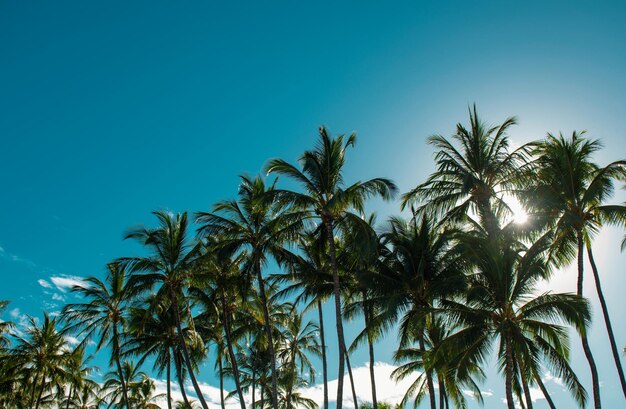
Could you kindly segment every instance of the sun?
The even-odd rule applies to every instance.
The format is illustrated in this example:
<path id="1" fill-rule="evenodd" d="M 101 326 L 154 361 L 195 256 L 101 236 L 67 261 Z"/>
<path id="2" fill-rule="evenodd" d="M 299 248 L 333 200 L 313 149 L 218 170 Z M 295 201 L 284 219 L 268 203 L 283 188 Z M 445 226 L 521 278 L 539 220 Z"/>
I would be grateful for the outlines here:
<path id="1" fill-rule="evenodd" d="M 512 211 L 511 219 L 514 223 L 519 224 L 525 224 L 528 220 L 528 215 L 526 211 L 519 201 L 513 197 L 509 196 L 503 199 Z"/>

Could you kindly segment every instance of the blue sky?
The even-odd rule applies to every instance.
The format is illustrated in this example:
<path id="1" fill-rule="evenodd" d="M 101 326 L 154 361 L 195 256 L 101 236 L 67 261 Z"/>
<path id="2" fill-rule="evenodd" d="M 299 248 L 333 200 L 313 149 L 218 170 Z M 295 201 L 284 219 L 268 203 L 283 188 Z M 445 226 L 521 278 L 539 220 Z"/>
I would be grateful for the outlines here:
<path id="1" fill-rule="evenodd" d="M 466 122 L 468 104 L 476 102 L 481 115 L 493 124 L 515 114 L 521 123 L 510 131 L 513 140 L 520 144 L 554 132 L 585 129 L 607 147 L 596 156 L 599 164 L 626 157 L 626 46 L 626 5 L 622 2 L 444 2 L 298 2 L 179 2 L 149 1 L 123 2 L 32 2 L 0 1 L 0 170 L 2 177 L 0 208 L 0 299 L 9 299 L 15 316 L 56 310 L 67 295 L 62 290 L 72 277 L 103 274 L 106 261 L 139 252 L 137 245 L 120 240 L 123 231 L 131 225 L 154 222 L 149 212 L 156 209 L 202 211 L 218 200 L 235 196 L 239 173 L 257 173 L 271 156 L 293 161 L 315 142 L 317 126 L 324 123 L 333 134 L 358 132 L 358 144 L 349 157 L 346 180 L 384 176 L 392 178 L 404 192 L 425 179 L 433 168 L 432 152 L 424 140 L 433 133 L 451 134 L 457 121 Z M 623 267 L 626 255 L 619 253 L 618 241 L 624 232 L 608 229 L 597 239 L 597 257 L 619 345 L 626 345 L 626 330 L 618 319 L 625 309 Z M 591 296 L 597 314 L 591 338 L 600 369 L 605 407 L 623 405 L 595 297 Z M 486 407 L 499 407 L 503 381 L 494 374 L 484 387 L 495 391 Z M 574 274 L 565 270 L 548 287 L 558 290 L 574 290 Z M 572 339 L 573 363 L 582 379 L 588 378 L 577 339 Z M 373 202 L 370 208 L 384 215 L 398 212 L 398 205 Z M 385 342 L 378 347 L 379 360 L 389 362 L 392 351 Z M 552 383 L 558 401 L 567 406 L 570 398 Z M 354 356 L 356 367 L 366 362 L 364 350 Z M 202 376 L 205 381 L 215 383 L 214 376 Z M 586 294 L 594 295 L 590 282 Z"/>

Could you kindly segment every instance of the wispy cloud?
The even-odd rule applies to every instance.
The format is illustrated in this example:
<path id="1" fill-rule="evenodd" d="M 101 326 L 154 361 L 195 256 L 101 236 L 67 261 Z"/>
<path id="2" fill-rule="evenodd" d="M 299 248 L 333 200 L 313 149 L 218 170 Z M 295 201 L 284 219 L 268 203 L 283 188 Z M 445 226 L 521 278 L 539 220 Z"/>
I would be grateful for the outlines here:
<path id="1" fill-rule="evenodd" d="M 38 281 L 39 285 L 45 288 L 52 288 L 52 285 L 47 281 L 43 279 L 39 279 Z"/>
<path id="2" fill-rule="evenodd" d="M 83 277 L 68 275 L 60 275 L 58 276 L 53 276 L 49 279 L 56 287 L 59 291 L 65 292 L 71 288 L 76 285 L 84 285 Z"/>

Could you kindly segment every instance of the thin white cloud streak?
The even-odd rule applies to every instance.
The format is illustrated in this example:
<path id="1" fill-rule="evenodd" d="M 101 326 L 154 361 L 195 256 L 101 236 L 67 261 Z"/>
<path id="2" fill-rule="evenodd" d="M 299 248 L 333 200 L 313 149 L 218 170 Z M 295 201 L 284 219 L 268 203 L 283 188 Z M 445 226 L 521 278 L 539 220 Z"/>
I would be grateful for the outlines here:
<path id="1" fill-rule="evenodd" d="M 54 276 L 50 278 L 50 281 L 56 286 L 59 291 L 65 292 L 71 289 L 74 285 L 79 285 L 83 286 L 85 284 L 82 277 L 77 276 L 65 275 L 60 276 Z"/>
<path id="2" fill-rule="evenodd" d="M 52 285 L 47 281 L 43 279 L 39 279 L 38 281 L 39 285 L 43 287 L 44 288 L 52 288 Z"/>

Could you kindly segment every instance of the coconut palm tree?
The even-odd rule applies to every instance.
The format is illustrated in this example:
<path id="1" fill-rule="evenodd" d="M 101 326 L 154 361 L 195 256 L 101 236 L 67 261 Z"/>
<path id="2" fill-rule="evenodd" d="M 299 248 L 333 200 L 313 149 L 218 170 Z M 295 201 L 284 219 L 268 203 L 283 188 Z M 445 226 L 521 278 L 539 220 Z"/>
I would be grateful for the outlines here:
<path id="1" fill-rule="evenodd" d="M 402 207 L 417 204 L 416 215 L 420 216 L 424 214 L 434 219 L 440 219 L 452 223 L 460 222 L 469 213 L 477 214 L 481 223 L 490 234 L 497 234 L 502 218 L 511 211 L 503 198 L 517 187 L 521 168 L 527 159 L 528 146 L 523 146 L 510 152 L 507 130 L 516 123 L 515 117 L 507 118 L 502 124 L 491 127 L 479 118 L 475 105 L 469 109 L 470 123 L 469 129 L 459 122 L 451 141 L 440 135 L 431 136 L 427 141 L 438 150 L 435 156 L 437 170 L 426 181 L 402 196 Z"/>
<path id="2" fill-rule="evenodd" d="M 537 157 L 532 178 L 533 184 L 529 190 L 529 197 L 526 201 L 532 212 L 541 220 L 545 220 L 554 237 L 552 248 L 552 254 L 558 266 L 570 263 L 576 256 L 578 264 L 577 294 L 583 296 L 583 262 L 585 247 L 591 265 L 596 288 L 612 352 L 624 395 L 626 398 L 626 382 L 613 332 L 607 305 L 602 291 L 599 273 L 593 256 L 592 247 L 593 238 L 604 224 L 609 224 L 622 226 L 626 225 L 626 205 L 609 205 L 605 203 L 613 194 L 615 181 L 626 181 L 626 160 L 616 161 L 604 167 L 600 167 L 592 161 L 592 155 L 602 147 L 599 141 L 586 139 L 583 132 L 573 132 L 571 138 L 565 138 L 562 134 L 557 137 L 550 134 L 543 140 L 534 145 L 533 154 Z M 582 337 L 583 348 L 591 367 L 595 407 L 600 408 L 599 380 L 592 353 L 585 333 Z"/>
<path id="3" fill-rule="evenodd" d="M 245 409 L 245 402 L 242 389 L 240 372 L 235 352 L 235 346 L 237 342 L 237 333 L 233 334 L 233 321 L 236 310 L 244 305 L 249 283 L 241 272 L 241 267 L 247 257 L 246 253 L 242 252 L 237 255 L 229 251 L 218 249 L 219 241 L 207 244 L 205 252 L 199 262 L 199 268 L 205 269 L 211 278 L 209 283 L 200 288 L 192 288 L 191 294 L 203 311 L 196 319 L 199 326 L 206 335 L 216 343 L 218 350 L 217 362 L 220 373 L 220 383 L 223 384 L 223 370 L 222 363 L 227 355 L 241 408 Z"/>
<path id="4" fill-rule="evenodd" d="M 292 317 L 286 324 L 283 334 L 283 341 L 278 350 L 278 356 L 282 363 L 282 378 L 284 379 L 285 391 L 285 398 L 287 405 L 287 409 L 291 409 L 292 398 L 291 397 L 294 393 L 296 384 L 300 375 L 306 371 L 308 375 L 307 377 L 302 377 L 308 386 L 315 382 L 315 370 L 307 355 L 321 356 L 321 349 L 318 340 L 319 327 L 310 321 L 304 326 L 302 316 L 294 309 L 292 312 Z"/>
<path id="5" fill-rule="evenodd" d="M 355 216 L 350 210 L 363 214 L 365 200 L 371 196 L 377 195 L 389 200 L 396 192 L 396 186 L 388 179 L 378 178 L 345 186 L 343 179 L 343 170 L 345 163 L 345 155 L 347 148 L 354 145 L 356 141 L 356 135 L 352 134 L 345 141 L 343 135 L 332 139 L 324 127 L 320 127 L 318 145 L 312 150 L 305 151 L 299 160 L 301 169 L 281 159 L 270 160 L 266 172 L 287 176 L 300 184 L 303 192 L 280 190 L 275 192 L 281 202 L 293 204 L 299 208 L 307 210 L 307 217 L 320 219 L 322 228 L 325 234 L 329 249 L 331 271 L 333 275 L 333 290 L 338 341 L 338 385 L 336 405 L 338 409 L 342 408 L 344 368 L 344 358 L 346 350 L 342 319 L 341 302 L 341 289 L 334 238 L 335 233 L 345 219 Z"/>
<path id="6" fill-rule="evenodd" d="M 499 368 L 505 375 L 505 389 L 508 408 L 514 409 L 513 388 L 519 384 L 518 376 L 529 372 L 519 370 L 519 363 L 523 362 L 535 372 L 540 372 L 538 365 L 544 360 L 552 371 L 562 377 L 580 405 L 584 406 L 587 395 L 568 362 L 567 329 L 560 324 L 565 323 L 572 324 L 581 334 L 590 322 L 590 312 L 588 302 L 579 295 L 545 293 L 538 296 L 533 295 L 537 281 L 550 275 L 547 255 L 550 237 L 544 236 L 528 248 L 517 240 L 512 222 L 494 236 L 477 228 L 472 231 L 458 234 L 458 243 L 454 250 L 467 263 L 469 288 L 460 301 L 442 299 L 441 303 L 453 325 L 458 325 L 462 328 L 446 339 L 444 352 L 461 351 L 452 358 L 457 364 L 455 370 L 461 374 L 470 368 L 483 364 L 487 353 L 493 343 L 498 342 Z"/>
<path id="7" fill-rule="evenodd" d="M 6 349 L 9 345 L 9 341 L 6 336 L 15 325 L 10 321 L 0 321 L 0 351 Z M 0 315 L 2 315 L 6 309 L 9 303 L 9 301 L 4 300 L 0 302 Z"/>
<path id="8" fill-rule="evenodd" d="M 153 295 L 149 295 L 142 304 L 131 307 L 128 322 L 129 331 L 132 335 L 124 345 L 124 356 L 139 356 L 138 365 L 142 365 L 147 358 L 153 358 L 153 368 L 159 376 L 166 372 L 167 404 L 170 409 L 172 404 L 171 393 L 172 364 L 175 360 L 175 355 L 181 353 L 179 340 L 176 330 L 176 324 L 172 305 L 165 299 L 160 299 Z M 187 337 L 190 331 L 184 331 Z M 189 340 L 189 345 L 196 345 Z M 176 369 L 178 376 L 178 365 Z"/>
<path id="9" fill-rule="evenodd" d="M 93 356 L 85 356 L 85 345 L 79 344 L 69 355 L 66 363 L 67 373 L 66 385 L 58 391 L 64 395 L 66 387 L 69 387 L 68 396 L 64 398 L 65 403 L 61 403 L 60 407 L 64 406 L 69 409 L 77 396 L 86 394 L 88 396 L 97 392 L 99 388 L 98 384 L 89 377 L 95 368 L 87 365 Z"/>
<path id="10" fill-rule="evenodd" d="M 421 356 L 426 352 L 426 330 L 428 321 L 434 319 L 433 315 L 438 307 L 437 302 L 442 299 L 456 294 L 465 288 L 465 281 L 457 260 L 449 254 L 452 236 L 448 231 L 438 232 L 424 217 L 419 223 L 414 217 L 409 221 L 393 216 L 389 221 L 389 225 L 382 235 L 382 240 L 387 249 L 380 272 L 373 277 L 375 292 L 374 301 L 384 305 L 381 312 L 373 321 L 372 330 L 382 331 L 399 322 L 400 349 L 404 349 L 414 342 L 418 343 Z M 429 395 L 431 409 L 437 407 L 432 368 L 426 366 L 424 370 L 426 390 Z"/>
<path id="11" fill-rule="evenodd" d="M 323 390 L 323 409 L 328 409 L 328 377 L 324 319 L 322 304 L 333 295 L 333 279 L 330 270 L 325 240 L 319 240 L 320 229 L 304 231 L 300 238 L 297 253 L 293 255 L 283 263 L 287 270 L 285 274 L 277 274 L 271 279 L 278 284 L 286 284 L 275 296 L 280 297 L 288 297 L 295 294 L 294 305 L 305 304 L 303 312 L 316 308 L 318 315 L 320 345 L 322 364 Z"/>
<path id="12" fill-rule="evenodd" d="M 264 320 L 264 328 L 268 341 L 269 352 L 272 357 L 272 401 L 274 409 L 278 407 L 276 364 L 271 319 L 267 304 L 267 295 L 262 271 L 270 256 L 281 261 L 285 252 L 284 246 L 296 237 L 302 226 L 302 215 L 281 205 L 271 193 L 274 189 L 273 185 L 267 186 L 261 177 L 250 178 L 242 175 L 238 195 L 238 200 L 222 201 L 213 206 L 213 212 L 197 212 L 196 221 L 201 225 L 198 232 L 201 237 L 216 235 L 220 236 L 224 250 L 246 249 L 248 257 L 242 268 L 247 277 L 254 277 L 257 282 Z"/>
<path id="13" fill-rule="evenodd" d="M 158 226 L 154 228 L 139 227 L 129 230 L 125 236 L 126 239 L 134 239 L 147 248 L 149 255 L 142 257 L 129 257 L 119 259 L 119 263 L 127 268 L 132 274 L 128 284 L 129 293 L 138 296 L 157 287 L 156 292 L 156 299 L 163 299 L 171 304 L 179 342 L 187 370 L 199 400 L 204 409 L 208 409 L 208 406 L 197 381 L 194 371 L 194 364 L 187 344 L 190 340 L 194 343 L 193 348 L 202 348 L 202 341 L 196 333 L 186 292 L 195 280 L 201 279 L 203 272 L 195 267 L 200 250 L 200 245 L 189 240 L 187 236 L 188 224 L 187 213 L 175 214 L 163 211 L 152 212 L 157 217 Z M 187 332 L 194 336 L 184 336 L 181 304 L 186 312 L 186 316 L 189 321 L 189 327 Z"/>
<path id="14" fill-rule="evenodd" d="M 132 361 L 123 361 L 122 368 L 131 406 L 138 409 L 159 409 L 160 407 L 153 402 L 156 400 L 162 398 L 165 394 L 154 395 L 155 388 L 155 384 L 145 372 L 138 370 L 141 368 Z M 122 382 L 117 372 L 113 371 L 106 374 L 104 377 L 105 381 L 102 389 L 106 391 L 105 399 L 109 402 L 109 407 L 118 408 L 122 408 Z"/>
<path id="15" fill-rule="evenodd" d="M 25 330 L 25 336 L 15 335 L 16 343 L 10 352 L 12 360 L 19 365 L 22 381 L 22 388 L 30 388 L 29 407 L 37 409 L 44 401 L 52 400 L 52 389 L 61 382 L 69 378 L 67 364 L 71 354 L 65 337 L 66 331 L 57 329 L 58 322 L 56 318 L 52 318 L 45 312 L 43 320 L 40 327 L 33 317 L 28 317 L 28 326 Z M 51 392 L 45 396 L 44 392 Z"/>
<path id="16" fill-rule="evenodd" d="M 127 302 L 125 287 L 127 277 L 125 268 L 117 263 L 108 263 L 105 282 L 93 276 L 85 279 L 83 284 L 74 285 L 71 291 L 86 300 L 82 303 L 69 303 L 63 309 L 61 315 L 64 321 L 68 323 L 67 330 L 75 332 L 80 336 L 84 337 L 82 342 L 86 343 L 94 337 L 98 338 L 96 345 L 96 352 L 106 345 L 111 351 L 110 364 L 116 366 L 122 389 L 122 393 L 126 407 L 130 409 L 120 360 L 121 352 L 121 335 L 124 331 L 126 319 L 124 312 Z"/>

